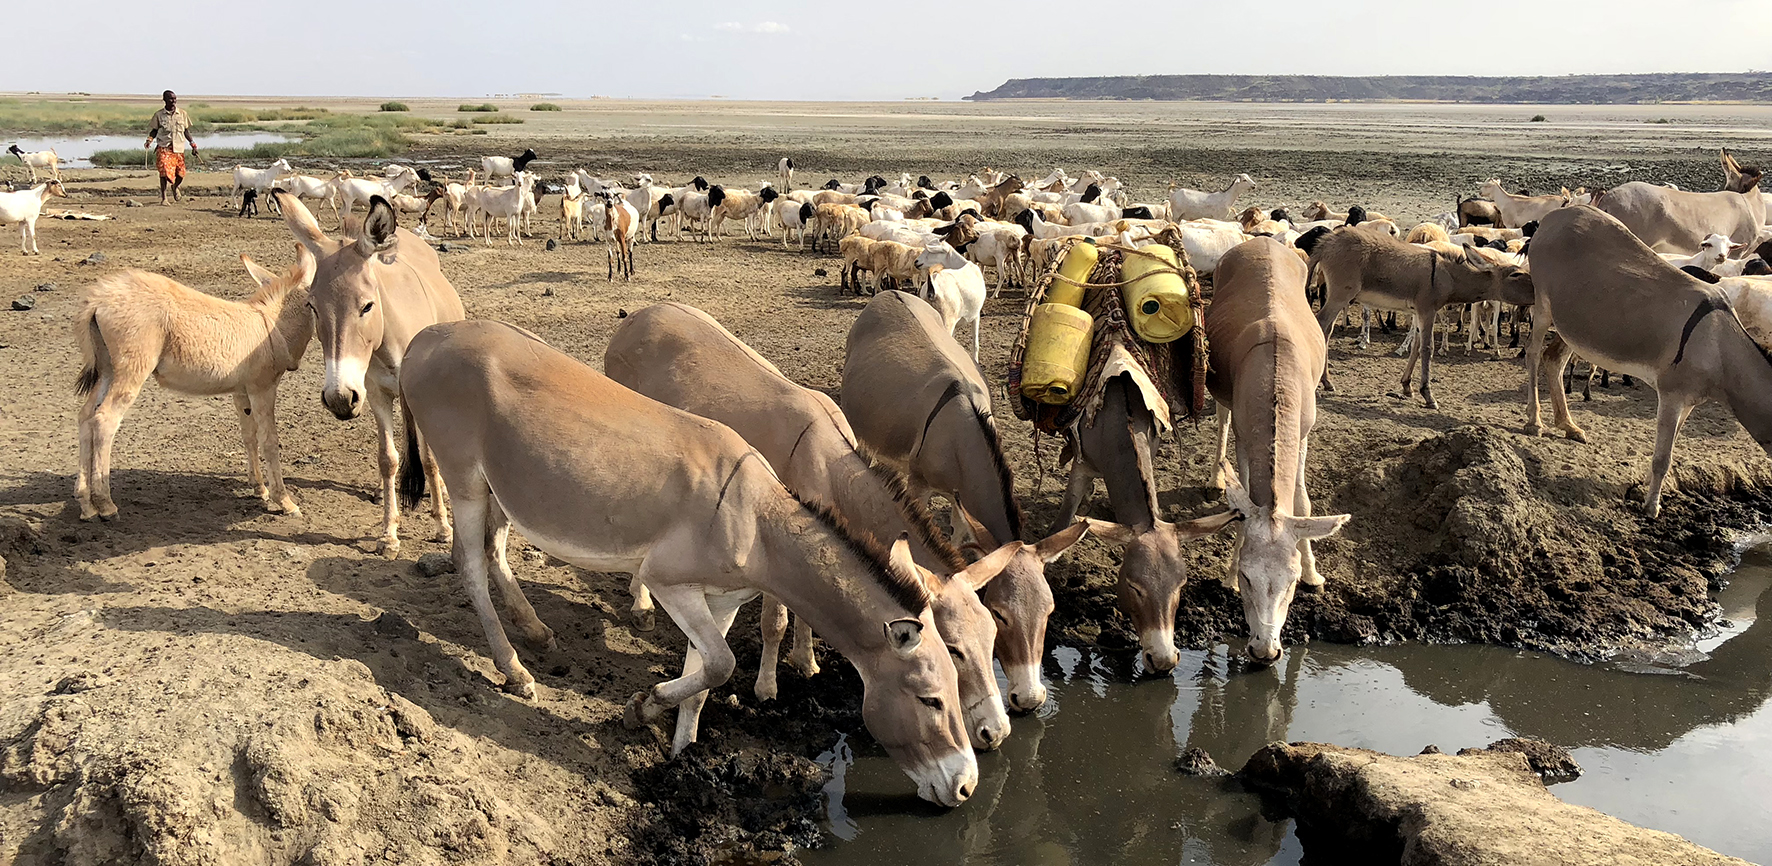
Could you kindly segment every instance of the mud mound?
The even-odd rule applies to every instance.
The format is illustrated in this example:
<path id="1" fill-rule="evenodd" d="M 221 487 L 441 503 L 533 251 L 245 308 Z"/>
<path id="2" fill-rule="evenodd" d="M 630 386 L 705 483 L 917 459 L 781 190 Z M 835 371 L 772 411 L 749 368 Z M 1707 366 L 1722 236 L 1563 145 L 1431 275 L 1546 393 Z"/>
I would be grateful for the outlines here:
<path id="1" fill-rule="evenodd" d="M 633 837 L 637 847 L 659 863 L 794 862 L 792 851 L 817 845 L 822 832 L 812 817 L 819 813 L 819 793 L 827 778 L 823 768 L 808 759 L 753 746 L 734 752 L 697 743 L 675 759 L 638 771 L 633 778 L 648 806 Z"/>

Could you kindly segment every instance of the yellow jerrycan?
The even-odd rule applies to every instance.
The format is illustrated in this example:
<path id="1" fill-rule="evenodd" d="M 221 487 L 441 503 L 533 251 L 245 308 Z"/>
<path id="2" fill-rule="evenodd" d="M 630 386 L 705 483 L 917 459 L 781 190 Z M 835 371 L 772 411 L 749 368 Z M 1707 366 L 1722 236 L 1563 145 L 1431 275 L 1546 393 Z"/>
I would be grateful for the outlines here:
<path id="1" fill-rule="evenodd" d="M 1049 286 L 1045 298 L 1045 303 L 1065 304 L 1081 308 L 1084 298 L 1084 289 L 1081 284 L 1086 283 L 1098 260 L 1099 252 L 1091 237 L 1072 244 L 1061 262 L 1057 274 L 1066 280 L 1054 279 Z"/>
<path id="2" fill-rule="evenodd" d="M 1177 267 L 1177 259 L 1173 249 L 1163 244 L 1154 243 L 1125 255 L 1122 266 L 1123 296 L 1131 327 L 1141 339 L 1154 344 L 1172 342 L 1187 334 L 1194 326 L 1192 310 L 1185 283 L 1178 274 L 1170 270 Z"/>
<path id="3" fill-rule="evenodd" d="M 1045 303 L 1036 307 L 1030 322 L 1027 347 L 1022 370 L 1021 389 L 1023 396 L 1041 403 L 1059 405 L 1068 403 L 1080 387 L 1089 363 L 1093 319 L 1087 312 L 1069 304 Z"/>

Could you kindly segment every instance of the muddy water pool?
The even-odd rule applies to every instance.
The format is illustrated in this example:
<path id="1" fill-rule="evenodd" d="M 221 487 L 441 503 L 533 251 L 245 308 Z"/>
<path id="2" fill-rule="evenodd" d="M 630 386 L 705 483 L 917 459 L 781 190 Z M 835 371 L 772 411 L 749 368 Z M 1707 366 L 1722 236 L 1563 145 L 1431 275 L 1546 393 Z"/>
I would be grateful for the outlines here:
<path id="1" fill-rule="evenodd" d="M 146 136 L 101 136 L 48 138 L 23 138 L 8 140 L 7 145 L 16 143 L 23 151 L 32 152 L 52 149 L 56 152 L 64 168 L 91 168 L 90 157 L 101 150 L 142 149 L 146 163 L 148 151 L 141 146 Z M 194 136 L 200 148 L 249 148 L 262 143 L 279 143 L 295 140 L 286 135 L 260 132 L 215 134 Z M 15 166 L 20 163 L 8 154 L 4 158 Z M 146 127 L 146 119 L 144 115 L 144 134 Z"/>
<path id="2" fill-rule="evenodd" d="M 1053 697 L 1037 715 L 1015 719 L 1014 733 L 1000 752 L 980 756 L 980 790 L 966 806 L 944 813 L 916 800 L 891 760 L 840 738 L 823 758 L 835 775 L 826 789 L 828 847 L 800 855 L 809 864 L 1242 864 L 1295 864 L 1305 855 L 1288 819 L 1263 813 L 1260 799 L 1225 779 L 1186 777 L 1173 768 L 1184 749 L 1202 748 L 1231 770 L 1269 741 L 1317 741 L 1408 755 L 1431 743 L 1450 753 L 1510 736 L 1534 737 L 1568 747 L 1586 771 L 1580 779 L 1552 787 L 1559 797 L 1753 861 L 1772 863 L 1772 715 L 1772 550 L 1762 545 L 1747 552 L 1720 599 L 1724 621 L 1687 651 L 1587 666 L 1533 653 L 1482 646 L 1405 646 L 1362 648 L 1319 643 L 1290 649 L 1279 666 L 1249 668 L 1220 648 L 1183 653 L 1183 662 L 1169 678 L 1141 677 L 1130 661 L 1088 650 L 1060 647 L 1047 662 Z"/>

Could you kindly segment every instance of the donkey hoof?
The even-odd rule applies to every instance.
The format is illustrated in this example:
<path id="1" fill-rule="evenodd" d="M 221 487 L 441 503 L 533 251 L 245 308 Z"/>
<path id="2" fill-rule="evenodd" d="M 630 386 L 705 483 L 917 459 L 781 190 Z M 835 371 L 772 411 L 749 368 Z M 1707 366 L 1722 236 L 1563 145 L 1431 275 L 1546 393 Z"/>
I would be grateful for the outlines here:
<path id="1" fill-rule="evenodd" d="M 536 650 L 546 652 L 552 652 L 558 650 L 558 643 L 554 631 L 544 626 L 543 633 L 539 635 L 526 637 L 526 641 Z"/>
<path id="2" fill-rule="evenodd" d="M 1437 402 L 1431 398 L 1426 398 L 1424 401 L 1426 409 L 1431 410 L 1437 409 Z"/>
<path id="3" fill-rule="evenodd" d="M 397 558 L 400 548 L 400 540 L 396 537 L 384 537 L 377 540 L 377 552 L 385 558 L 389 559 L 393 559 Z"/>
<path id="4" fill-rule="evenodd" d="M 535 699 L 537 694 L 536 686 L 532 677 L 522 680 L 510 679 L 502 686 L 502 690 L 517 697 L 529 700 Z"/>
<path id="5" fill-rule="evenodd" d="M 655 627 L 656 622 L 654 610 L 641 610 L 632 612 L 633 622 L 634 627 L 640 631 L 652 631 Z"/>
<path id="6" fill-rule="evenodd" d="M 1569 428 L 1564 431 L 1567 439 L 1580 443 L 1587 443 L 1587 438 L 1584 432 L 1577 428 Z"/>
<path id="7" fill-rule="evenodd" d="M 1542 425 L 1536 423 L 1526 424 L 1523 430 L 1523 434 L 1530 437 L 1536 437 L 1544 435 L 1544 430 Z"/>
<path id="8" fill-rule="evenodd" d="M 652 723 L 662 716 L 664 709 L 655 705 L 651 700 L 649 692 L 636 692 L 629 700 L 624 710 L 623 719 L 624 726 L 631 730 L 642 728 Z"/>

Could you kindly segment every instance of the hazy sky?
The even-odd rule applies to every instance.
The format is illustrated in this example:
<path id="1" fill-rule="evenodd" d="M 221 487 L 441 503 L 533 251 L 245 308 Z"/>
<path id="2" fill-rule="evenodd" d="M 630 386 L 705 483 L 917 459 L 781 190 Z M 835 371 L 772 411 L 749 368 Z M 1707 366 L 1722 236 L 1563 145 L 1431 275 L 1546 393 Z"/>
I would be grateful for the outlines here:
<path id="1" fill-rule="evenodd" d="M 373 3 L 315 0 L 300 4 L 187 0 L 156 8 L 133 0 L 87 0 L 52 29 L 57 37 L 12 39 L 0 90 L 215 93 L 280 95 L 481 96 L 495 93 L 556 92 L 573 97 L 727 97 L 751 99 L 898 99 L 917 96 L 953 98 L 993 88 L 1010 77 L 1205 73 L 1330 74 L 1545 74 L 1772 69 L 1772 50 L 1753 28 L 1764 21 L 1765 0 L 1695 0 L 1673 5 L 1634 0 L 1494 0 L 1464 5 L 1345 0 L 1307 4 L 1228 2 L 1085 3 L 1020 0 L 1013 2 L 767 2 L 494 0 Z"/>

